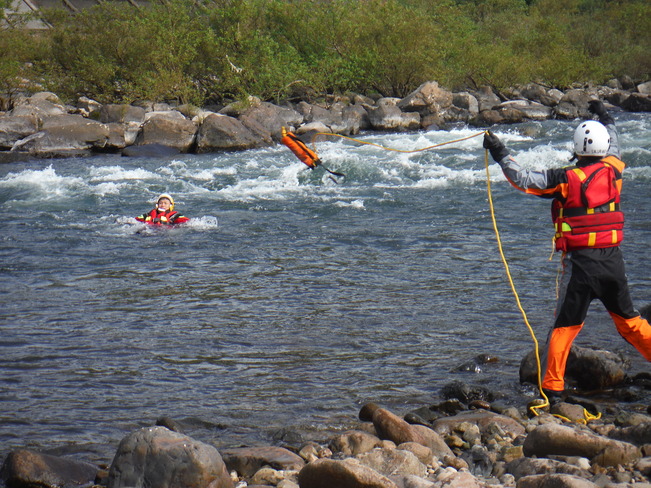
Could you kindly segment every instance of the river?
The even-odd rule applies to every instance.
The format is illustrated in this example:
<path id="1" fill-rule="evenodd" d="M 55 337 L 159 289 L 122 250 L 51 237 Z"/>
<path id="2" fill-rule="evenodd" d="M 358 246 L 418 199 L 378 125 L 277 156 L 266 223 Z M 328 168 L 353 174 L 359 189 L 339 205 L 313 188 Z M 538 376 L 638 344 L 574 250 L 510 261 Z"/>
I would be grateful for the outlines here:
<path id="1" fill-rule="evenodd" d="M 128 158 L 112 155 L 0 165 L 0 206 L 3 216 L 0 249 L 0 460 L 12 449 L 29 448 L 110 463 L 121 437 L 166 415 L 181 422 L 193 437 L 220 447 L 279 443 L 291 434 L 317 440 L 353 424 L 362 404 L 371 400 L 399 414 L 440 401 L 440 388 L 456 379 L 501 393 L 504 402 L 523 407 L 537 392 L 518 383 L 519 360 L 534 346 L 506 279 L 491 221 L 481 136 L 423 152 L 400 153 L 341 139 L 317 142 L 317 150 L 328 168 L 347 174 L 337 185 L 321 169 L 310 171 L 283 146 L 233 153 L 176 156 L 164 159 Z M 499 232 L 519 297 L 537 336 L 543 346 L 552 321 L 558 255 L 550 262 L 552 229 L 549 220 L 549 202 L 513 190 L 492 160 L 489 167 Z M 648 253 L 651 240 L 651 115 L 616 114 L 627 168 L 622 205 L 627 217 L 623 249 L 634 303 L 639 307 L 648 304 L 651 293 Z M 567 162 L 575 122 L 545 121 L 498 127 L 496 132 L 524 166 L 550 168 Z M 649 370 L 648 364 L 616 332 L 601 304 L 595 301 L 576 344 L 618 351 L 630 358 L 633 371 Z M 461 127 L 451 131 L 363 135 L 359 138 L 395 149 L 411 150 L 472 135 L 478 130 Z M 151 209 L 158 193 L 169 192 L 191 223 L 174 229 L 147 228 L 132 218 Z M 500 359 L 476 372 L 456 370 L 479 354 L 492 354 Z"/>

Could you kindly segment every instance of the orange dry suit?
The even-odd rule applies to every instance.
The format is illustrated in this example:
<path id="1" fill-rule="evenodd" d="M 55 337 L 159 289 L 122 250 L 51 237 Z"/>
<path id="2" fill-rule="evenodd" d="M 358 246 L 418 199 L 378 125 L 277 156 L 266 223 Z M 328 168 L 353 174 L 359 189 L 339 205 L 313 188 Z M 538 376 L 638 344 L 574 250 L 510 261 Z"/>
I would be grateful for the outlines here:
<path id="1" fill-rule="evenodd" d="M 178 212 L 173 210 L 161 211 L 157 208 L 153 208 L 150 212 L 137 217 L 136 220 L 154 225 L 171 225 L 180 224 L 189 221 L 189 218 L 183 216 Z"/>
<path id="2" fill-rule="evenodd" d="M 583 326 L 591 301 L 598 297 L 608 311 L 620 335 L 637 349 L 647 360 L 651 362 L 651 325 L 635 310 L 630 297 L 623 258 L 619 246 L 623 238 L 624 217 L 619 207 L 622 187 L 622 173 L 626 165 L 619 158 L 618 136 L 613 122 L 606 125 L 612 140 L 608 155 L 602 159 L 594 158 L 580 159 L 576 166 L 538 171 L 524 169 L 508 154 L 498 161 L 508 181 L 516 188 L 528 194 L 552 199 L 552 219 L 555 226 L 555 250 L 563 252 L 563 274 L 559 289 L 555 321 L 548 340 L 543 388 L 554 391 L 562 391 L 565 386 L 564 379 L 567 361 L 572 343 Z"/>

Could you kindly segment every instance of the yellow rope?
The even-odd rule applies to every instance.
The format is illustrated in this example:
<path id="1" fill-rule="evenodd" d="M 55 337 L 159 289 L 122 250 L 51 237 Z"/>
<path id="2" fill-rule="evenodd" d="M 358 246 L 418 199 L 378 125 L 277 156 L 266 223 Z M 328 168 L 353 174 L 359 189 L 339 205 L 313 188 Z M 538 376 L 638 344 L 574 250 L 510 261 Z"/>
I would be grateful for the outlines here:
<path id="1" fill-rule="evenodd" d="M 543 391 L 542 384 L 541 363 L 539 349 L 539 344 L 532 327 L 529 322 L 525 311 L 522 306 L 521 302 L 513 281 L 508 263 L 505 257 L 496 220 L 491 188 L 491 182 L 489 168 L 489 151 L 485 150 L 485 163 L 487 179 L 487 190 L 492 222 L 500 254 L 507 276 L 512 291 L 516 300 L 517 305 L 522 315 L 534 343 L 537 368 L 537 376 L 538 388 L 540 393 L 544 399 L 543 403 L 539 405 L 533 405 L 529 407 L 532 413 L 536 416 L 540 414 L 537 410 L 550 406 L 550 401 Z M 385 150 L 403 153 L 417 153 L 446 145 L 464 141 L 479 136 L 483 135 L 487 132 L 482 131 L 469 136 L 413 150 L 402 150 L 388 147 L 378 144 L 338 134 L 318 132 L 314 134 L 312 141 L 314 146 L 317 136 L 337 137 L 355 142 L 361 144 L 374 146 Z M 600 412 L 596 417 L 584 409 L 584 423 L 602 417 Z M 559 415 L 557 417 L 570 421 Z"/>
<path id="2" fill-rule="evenodd" d="M 361 144 L 374 146 L 388 151 L 392 151 L 402 153 L 415 153 L 424 151 L 450 144 L 464 141 L 484 134 L 484 132 L 477 133 L 469 136 L 428 146 L 423 148 L 412 150 L 402 150 L 388 147 L 375 143 L 366 141 L 339 134 L 319 132 L 314 134 L 312 141 L 314 147 L 317 136 L 337 137 L 355 142 Z M 316 149 L 314 149 L 315 153 Z"/>
<path id="3" fill-rule="evenodd" d="M 541 364 L 539 350 L 539 344 L 532 327 L 522 306 L 510 273 L 509 266 L 504 254 L 498 229 L 495 216 L 494 207 L 492 199 L 491 184 L 489 169 L 489 151 L 485 150 L 485 163 L 487 178 L 487 187 L 488 197 L 492 220 L 500 255 L 502 259 L 508 279 L 518 307 L 529 331 L 535 346 L 535 354 L 537 366 L 537 376 L 538 386 L 540 393 L 544 399 L 543 403 L 539 405 L 533 405 L 529 407 L 530 411 L 535 415 L 540 415 L 537 410 L 550 406 L 549 400 L 543 391 L 541 377 Z M 584 419 L 577 421 L 586 425 L 588 421 L 601 418 L 601 412 L 594 416 L 585 408 L 583 409 Z M 554 416 L 568 422 L 572 420 L 556 414 Z M 557 277 L 557 296 L 558 294 L 558 275 Z"/>
<path id="4" fill-rule="evenodd" d="M 538 341 L 522 306 L 511 275 L 508 263 L 504 254 L 499 231 L 497 225 L 492 197 L 490 173 L 489 170 L 489 152 L 487 148 L 485 151 L 485 164 L 487 179 L 487 192 L 493 226 L 498 246 L 499 251 L 507 276 L 511 289 L 515 297 L 517 305 L 523 317 L 525 323 L 529 331 L 535 346 L 535 354 L 537 366 L 537 378 L 539 390 L 544 399 L 544 403 L 540 405 L 534 405 L 529 408 L 534 415 L 538 415 L 537 409 L 541 409 L 550 405 L 549 400 L 542 389 L 541 370 L 541 365 Z"/>

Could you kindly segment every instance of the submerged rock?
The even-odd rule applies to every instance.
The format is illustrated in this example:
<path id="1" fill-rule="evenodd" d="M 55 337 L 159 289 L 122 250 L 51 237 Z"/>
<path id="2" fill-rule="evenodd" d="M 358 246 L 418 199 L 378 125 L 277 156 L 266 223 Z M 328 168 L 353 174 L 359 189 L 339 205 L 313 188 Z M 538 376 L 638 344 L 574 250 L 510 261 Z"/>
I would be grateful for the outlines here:
<path id="1" fill-rule="evenodd" d="M 573 345 L 569 353 L 566 370 L 566 380 L 581 390 L 596 390 L 616 386 L 622 384 L 626 378 L 626 372 L 630 366 L 629 361 L 617 354 L 605 350 L 586 348 Z M 520 381 L 537 384 L 537 366 L 533 350 L 522 359 L 520 366 Z"/>

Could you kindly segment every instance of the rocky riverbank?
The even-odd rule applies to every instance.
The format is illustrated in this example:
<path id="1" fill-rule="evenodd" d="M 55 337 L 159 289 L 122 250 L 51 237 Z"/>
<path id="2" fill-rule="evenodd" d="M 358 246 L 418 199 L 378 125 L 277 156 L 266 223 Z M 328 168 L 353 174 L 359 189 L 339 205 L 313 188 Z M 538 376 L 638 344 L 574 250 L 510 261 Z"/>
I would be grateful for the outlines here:
<path id="1" fill-rule="evenodd" d="M 109 104 L 104 105 L 84 97 L 80 98 L 75 105 L 66 105 L 53 93 L 46 92 L 1 99 L 0 126 L 0 163 L 31 158 L 86 156 L 96 153 L 120 153 L 126 156 L 162 156 L 180 153 L 201 153 L 244 150 L 277 144 L 281 137 L 281 127 L 287 127 L 300 134 L 312 131 L 350 135 L 366 131 L 411 131 L 452 127 L 460 124 L 481 127 L 522 122 L 528 120 L 589 118 L 587 107 L 590 99 L 602 99 L 612 108 L 633 112 L 651 112 L 651 82 L 636 85 L 629 80 L 613 80 L 604 86 L 587 86 L 562 92 L 535 84 L 514 88 L 498 95 L 490 87 L 455 93 L 442 88 L 434 81 L 424 83 L 406 98 L 372 98 L 356 95 L 331 97 L 319 103 L 298 102 L 276 105 L 253 98 L 221 107 L 172 106 L 163 103 Z"/>
<path id="2" fill-rule="evenodd" d="M 577 389 L 534 412 L 531 407 L 545 402 L 533 398 L 529 405 L 509 406 L 490 387 L 453 382 L 440 388 L 440 401 L 400 415 L 372 403 L 361 406 L 357 425 L 331 426 L 332 437 L 318 441 L 303 441 L 298 434 L 276 445 L 218 448 L 185 434 L 183 422 L 161 417 L 154 426 L 137 429 L 121 440 L 111 464 L 99 465 L 22 449 L 9 452 L 0 471 L 0 480 L 9 488 L 102 487 L 199 488 L 440 488 L 651 488 L 651 407 L 643 402 L 651 388 L 651 373 L 627 374 L 627 359 L 607 351 L 573 347 L 568 363 L 567 381 Z M 525 384 L 535 371 L 528 354 L 521 362 L 520 380 Z M 479 356 L 472 364 L 499 361 L 494 357 Z"/>

